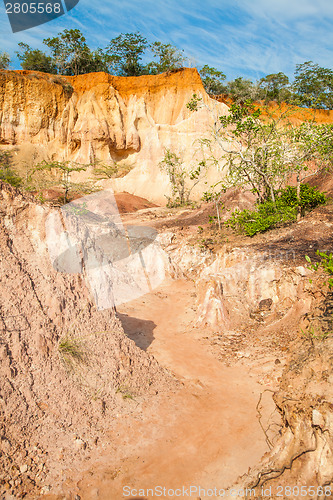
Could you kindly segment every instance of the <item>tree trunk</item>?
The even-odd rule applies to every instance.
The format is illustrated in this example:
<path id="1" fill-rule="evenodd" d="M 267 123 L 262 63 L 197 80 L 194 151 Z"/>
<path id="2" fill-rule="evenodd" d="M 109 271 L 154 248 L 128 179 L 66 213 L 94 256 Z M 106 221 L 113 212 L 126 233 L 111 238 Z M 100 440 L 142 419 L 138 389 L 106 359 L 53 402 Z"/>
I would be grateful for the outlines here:
<path id="1" fill-rule="evenodd" d="M 301 217 L 301 206 L 300 201 L 301 203 L 300 196 L 301 188 L 300 177 L 301 176 L 297 175 L 297 185 L 296 189 L 297 203 L 297 213 L 296 220 L 297 222 L 300 221 Z"/>
<path id="2" fill-rule="evenodd" d="M 220 232 L 221 230 L 221 223 L 219 211 L 219 204 L 217 201 L 216 206 L 217 216 L 218 222 L 218 226 Z"/>

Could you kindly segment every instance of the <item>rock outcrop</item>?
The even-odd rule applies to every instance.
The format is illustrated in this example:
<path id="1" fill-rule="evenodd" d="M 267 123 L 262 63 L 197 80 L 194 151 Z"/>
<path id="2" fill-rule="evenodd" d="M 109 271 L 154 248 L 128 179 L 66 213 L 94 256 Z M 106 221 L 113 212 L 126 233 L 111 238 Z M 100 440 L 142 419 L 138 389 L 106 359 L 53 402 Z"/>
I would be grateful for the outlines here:
<path id="1" fill-rule="evenodd" d="M 333 346 L 331 334 L 327 333 L 330 337 L 312 338 L 295 343 L 290 361 L 284 371 L 280 387 L 273 397 L 277 407 L 283 419 L 282 427 L 271 451 L 265 455 L 260 463 L 238 482 L 235 489 L 245 489 L 252 490 L 251 498 L 260 499 L 267 497 L 296 498 L 301 495 L 304 499 L 317 498 L 332 498 L 333 492 L 333 468 L 332 463 L 333 443 L 332 410 L 333 406 L 332 383 L 332 350 Z"/>
<path id="2" fill-rule="evenodd" d="M 223 332 L 247 327 L 251 324 L 268 328 L 277 328 L 285 322 L 293 322 L 295 327 L 303 315 L 309 312 L 314 301 L 313 291 L 309 281 L 310 271 L 300 264 L 298 257 L 292 247 L 281 251 L 267 247 L 259 249 L 246 246 L 232 248 L 227 243 L 214 255 L 209 251 L 177 242 L 172 232 L 159 235 L 159 240 L 170 258 L 168 271 L 171 276 L 195 279 L 198 296 L 197 300 L 198 312 L 197 326 L 209 326 Z"/>
<path id="3" fill-rule="evenodd" d="M 228 107 L 224 104 L 210 99 L 204 89 L 197 69 L 184 69 L 179 71 L 152 76 L 130 77 L 117 77 L 103 73 L 95 73 L 73 77 L 62 77 L 27 71 L 1 71 L 0 76 L 0 144 L 7 147 L 18 147 L 18 158 L 32 163 L 36 158 L 49 158 L 57 160 L 72 160 L 85 164 L 99 161 L 109 164 L 116 162 L 133 168 L 127 176 L 116 180 L 112 185 L 118 191 L 125 191 L 142 196 L 157 203 L 166 203 L 165 195 L 170 193 L 168 179 L 160 170 L 158 164 L 163 157 L 165 148 L 169 148 L 183 157 L 185 165 L 190 166 L 195 156 L 196 140 L 206 135 L 214 118 L 205 107 L 194 113 L 187 109 L 186 105 L 194 93 L 202 96 L 204 103 L 216 108 L 218 114 L 226 114 Z M 198 185 L 196 193 L 201 193 L 205 186 Z M 92 169 L 86 174 L 91 176 Z M 214 179 L 214 172 L 209 175 Z"/>
<path id="4" fill-rule="evenodd" d="M 224 236 L 224 243 L 216 243 L 217 248 L 214 252 L 203 245 L 193 245 L 193 233 L 165 231 L 159 235 L 159 242 L 170 257 L 169 274 L 173 277 L 184 277 L 195 280 L 198 294 L 198 325 L 210 325 L 219 331 L 238 330 L 254 324 L 255 329 L 260 326 L 268 331 L 281 328 L 286 324 L 298 328 L 300 318 L 309 312 L 323 296 L 320 287 L 313 278 L 312 273 L 307 267 L 305 254 L 316 260 L 316 250 L 331 252 L 331 243 L 330 232 L 333 226 L 333 217 L 329 206 L 322 206 L 308 214 L 299 223 L 270 231 L 269 235 L 257 235 L 254 239 L 230 236 L 231 242 Z M 182 222 L 185 227 L 185 217 Z"/>

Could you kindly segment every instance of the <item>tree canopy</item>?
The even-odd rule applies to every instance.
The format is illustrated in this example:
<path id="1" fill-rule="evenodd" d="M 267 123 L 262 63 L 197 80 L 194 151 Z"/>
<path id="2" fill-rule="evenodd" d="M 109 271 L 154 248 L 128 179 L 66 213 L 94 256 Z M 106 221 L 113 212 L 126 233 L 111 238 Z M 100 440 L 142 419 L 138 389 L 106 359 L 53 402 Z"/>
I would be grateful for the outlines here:
<path id="1" fill-rule="evenodd" d="M 333 109 L 333 71 L 330 69 L 321 67 L 311 61 L 309 61 L 296 65 L 295 78 L 293 85 L 295 96 L 299 104 L 309 107 L 318 108 L 324 108 Z"/>
<path id="2" fill-rule="evenodd" d="M 102 71 L 106 69 L 106 66 L 103 58 L 99 50 L 92 52 L 86 43 L 86 40 L 82 33 L 77 29 L 65 30 L 61 33 L 59 33 L 57 37 L 49 38 L 43 40 L 44 44 L 50 49 L 54 63 L 59 73 L 67 75 L 76 75 L 96 71 Z"/>
<path id="3" fill-rule="evenodd" d="M 52 57 L 47 55 L 39 49 L 33 49 L 27 44 L 21 42 L 18 44 L 21 50 L 17 52 L 17 56 L 21 62 L 21 65 L 24 70 L 28 70 L 39 71 L 53 74 L 57 73 L 56 65 Z"/>
<path id="4" fill-rule="evenodd" d="M 225 93 L 227 89 L 224 83 L 223 83 L 226 78 L 226 76 L 223 72 L 219 71 L 215 68 L 209 67 L 208 65 L 204 65 L 200 71 L 200 75 L 204 86 L 207 92 L 211 94 L 216 94 L 216 95 Z"/>
<path id="5" fill-rule="evenodd" d="M 87 45 L 86 39 L 79 29 L 65 29 L 55 37 L 42 40 L 47 50 L 35 49 L 20 41 L 17 54 L 23 69 L 41 71 L 49 73 L 62 74 L 70 76 L 92 72 L 102 71 L 121 76 L 134 76 L 154 74 L 176 70 L 186 65 L 187 58 L 183 50 L 171 44 L 158 41 L 151 42 L 139 32 L 131 33 L 122 33 L 110 40 L 106 47 L 93 50 Z M 241 76 L 237 77 L 233 80 L 226 81 L 225 72 L 205 64 L 198 69 L 206 92 L 213 95 L 228 94 L 234 102 L 242 104 L 247 100 L 255 101 L 260 100 L 282 102 L 290 102 L 299 106 L 316 108 L 333 109 L 333 69 L 321 67 L 312 61 L 307 61 L 296 65 L 293 81 L 289 81 L 289 77 L 282 72 L 271 73 L 254 82 Z M 7 69 L 10 62 L 9 55 L 5 52 L 0 52 L 0 69 Z"/>
<path id="6" fill-rule="evenodd" d="M 259 84 L 259 88 L 263 90 L 263 96 L 266 102 L 269 101 L 275 101 L 279 102 L 288 100 L 290 97 L 290 92 L 288 87 L 289 83 L 289 79 L 284 73 L 280 72 L 278 73 L 270 74 L 260 79 Z"/>
<path id="7" fill-rule="evenodd" d="M 242 78 L 243 77 L 239 77 L 234 80 L 227 83 L 227 93 L 233 98 L 234 102 L 239 103 L 244 103 L 249 100 L 253 101 L 260 97 L 258 90 L 258 86 L 254 85 L 251 80 Z"/>
<path id="8" fill-rule="evenodd" d="M 121 34 L 117 37 L 111 40 L 105 50 L 108 64 L 112 72 L 121 76 L 137 76 L 143 73 L 143 66 L 141 62 L 145 50 L 148 46 L 148 41 L 140 33 L 136 32 L 137 33 L 131 33 Z"/>
<path id="9" fill-rule="evenodd" d="M 151 44 L 150 48 L 154 56 L 157 60 L 151 62 L 146 65 L 146 69 L 149 74 L 157 74 L 178 69 L 184 66 L 185 61 L 184 52 L 179 50 L 174 46 L 170 44 L 164 44 L 158 41 Z"/>
<path id="10" fill-rule="evenodd" d="M 10 62 L 10 57 L 8 53 L 4 52 L 0 52 L 0 69 L 8 69 Z"/>

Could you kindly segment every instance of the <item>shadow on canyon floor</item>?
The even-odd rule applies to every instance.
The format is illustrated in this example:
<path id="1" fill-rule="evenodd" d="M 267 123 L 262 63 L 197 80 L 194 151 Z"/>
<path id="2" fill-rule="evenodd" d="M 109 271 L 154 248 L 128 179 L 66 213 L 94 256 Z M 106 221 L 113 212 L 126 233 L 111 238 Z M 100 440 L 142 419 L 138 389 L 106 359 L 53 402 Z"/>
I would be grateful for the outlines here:
<path id="1" fill-rule="evenodd" d="M 146 351 L 154 339 L 153 332 L 156 326 L 155 322 L 148 320 L 143 320 L 138 318 L 132 317 L 126 314 L 117 312 L 117 316 L 121 322 L 123 328 L 126 335 L 132 340 L 133 340 L 138 347 L 143 350 Z"/>

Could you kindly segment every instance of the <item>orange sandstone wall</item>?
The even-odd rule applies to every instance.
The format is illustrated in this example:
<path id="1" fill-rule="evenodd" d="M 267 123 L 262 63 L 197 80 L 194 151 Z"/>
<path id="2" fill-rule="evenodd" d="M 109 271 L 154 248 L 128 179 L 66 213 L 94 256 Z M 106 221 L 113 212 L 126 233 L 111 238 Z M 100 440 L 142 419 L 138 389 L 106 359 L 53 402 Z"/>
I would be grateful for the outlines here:
<path id="1" fill-rule="evenodd" d="M 268 113 L 264 108 L 261 116 L 265 117 L 272 112 L 274 118 L 278 117 L 282 114 L 286 113 L 289 120 L 293 125 L 298 125 L 307 120 L 313 120 L 317 123 L 333 123 L 333 110 L 303 108 L 289 105 L 285 103 L 278 104 L 276 103 L 269 103 L 268 108 Z M 233 101 L 227 94 L 222 94 L 215 96 L 210 96 L 219 102 L 231 105 Z M 255 103 L 259 106 L 263 103 L 262 102 Z"/>
<path id="2" fill-rule="evenodd" d="M 189 68 L 154 76 L 117 77 L 103 73 L 94 73 L 72 77 L 64 77 L 29 71 L 0 71 L 0 147 L 16 147 L 21 160 L 33 163 L 33 158 L 77 161 L 81 163 L 93 163 L 97 160 L 106 163 L 120 162 L 133 168 L 126 177 L 113 182 L 114 189 L 127 191 L 159 203 L 166 202 L 165 194 L 171 193 L 167 176 L 160 171 L 159 164 L 167 147 L 181 156 L 190 168 L 195 158 L 196 140 L 208 134 L 213 120 L 212 115 L 204 108 L 194 114 L 185 107 L 194 93 L 201 95 L 205 104 L 215 104 L 217 114 L 227 114 L 228 107 L 209 98 L 204 89 L 197 70 Z M 91 176 L 92 171 L 85 173 Z"/>
<path id="3" fill-rule="evenodd" d="M 285 114 L 287 119 L 291 124 L 295 125 L 299 125 L 305 121 L 312 120 L 318 124 L 333 123 L 333 110 L 315 109 L 303 108 L 295 106 L 291 106 L 284 103 L 280 105 L 271 103 L 269 106 L 268 111 L 270 113 L 275 117 L 281 116 L 281 114 Z M 263 111 L 262 116 L 267 116 L 267 112 Z"/>

